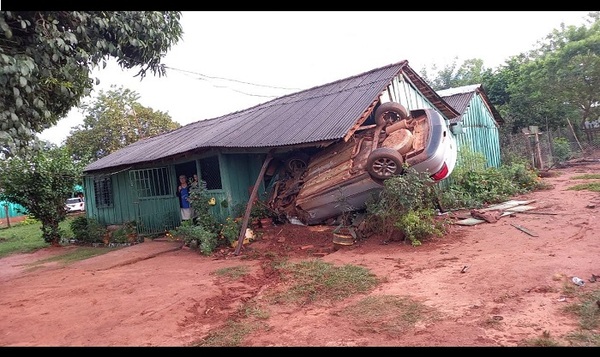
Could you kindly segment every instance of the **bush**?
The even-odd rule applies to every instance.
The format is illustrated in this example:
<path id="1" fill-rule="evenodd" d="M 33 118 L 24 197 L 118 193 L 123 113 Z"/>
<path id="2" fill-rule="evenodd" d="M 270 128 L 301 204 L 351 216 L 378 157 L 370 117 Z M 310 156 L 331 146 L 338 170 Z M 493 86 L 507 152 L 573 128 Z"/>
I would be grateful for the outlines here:
<path id="1" fill-rule="evenodd" d="M 438 234 L 439 225 L 433 223 L 433 217 L 437 202 L 436 190 L 432 180 L 427 173 L 420 173 L 407 166 L 404 174 L 385 180 L 383 189 L 376 200 L 367 202 L 367 214 L 365 221 L 368 231 L 382 234 L 389 240 L 398 230 L 402 233 L 405 239 L 410 239 L 413 245 L 420 245 L 420 240 L 427 237 L 429 233 Z M 423 221 L 418 223 L 419 219 Z"/>
<path id="2" fill-rule="evenodd" d="M 571 153 L 570 145 L 567 139 L 562 137 L 558 137 L 553 139 L 553 155 L 556 162 L 554 162 L 555 164 L 569 160 L 572 156 L 572 151 Z"/>
<path id="3" fill-rule="evenodd" d="M 104 238 L 107 233 L 107 229 L 96 220 L 91 218 L 88 218 L 84 216 L 78 216 L 70 223 L 70 227 L 73 233 L 76 240 L 80 242 L 91 243 L 99 243 L 103 242 Z"/>
<path id="4" fill-rule="evenodd" d="M 218 245 L 218 234 L 210 231 L 199 225 L 183 225 L 178 227 L 170 233 L 171 235 L 181 237 L 186 245 L 194 249 L 198 249 L 203 255 L 210 255 Z"/>

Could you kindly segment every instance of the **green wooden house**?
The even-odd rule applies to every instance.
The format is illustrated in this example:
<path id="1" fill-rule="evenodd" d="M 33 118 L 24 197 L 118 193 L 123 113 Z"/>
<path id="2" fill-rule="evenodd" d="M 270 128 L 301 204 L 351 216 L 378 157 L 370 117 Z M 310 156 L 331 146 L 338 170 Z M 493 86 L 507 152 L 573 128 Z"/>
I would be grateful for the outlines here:
<path id="1" fill-rule="evenodd" d="M 320 150 L 341 140 L 349 140 L 356 129 L 375 124 L 374 112 L 382 100 L 399 102 L 408 109 L 423 108 L 435 108 L 448 122 L 458 116 L 458 112 L 444 101 L 409 65 L 406 60 L 347 78 L 274 99 L 250 108 L 212 119 L 200 120 L 169 132 L 141 140 L 89 164 L 84 171 L 84 181 L 87 216 L 107 225 L 135 222 L 139 234 L 154 234 L 167 231 L 181 224 L 178 198 L 176 194 L 178 175 L 183 174 L 190 178 L 195 173 L 206 183 L 213 202 L 211 212 L 220 222 L 239 213 L 239 208 L 245 209 L 255 183 L 260 181 L 258 189 L 259 197 L 266 191 L 271 173 L 267 168 L 264 178 L 257 179 L 269 151 L 275 163 L 284 161 L 298 151 Z"/>
<path id="2" fill-rule="evenodd" d="M 485 156 L 488 167 L 499 167 L 501 164 L 501 159 L 499 133 L 499 127 L 505 122 L 490 101 L 481 84 L 476 84 L 443 90 L 439 90 L 438 93 L 446 102 L 459 112 L 460 115 L 450 120 L 455 135 L 459 130 L 462 135 L 456 135 L 458 150 L 468 148 L 473 152 L 481 153 Z"/>

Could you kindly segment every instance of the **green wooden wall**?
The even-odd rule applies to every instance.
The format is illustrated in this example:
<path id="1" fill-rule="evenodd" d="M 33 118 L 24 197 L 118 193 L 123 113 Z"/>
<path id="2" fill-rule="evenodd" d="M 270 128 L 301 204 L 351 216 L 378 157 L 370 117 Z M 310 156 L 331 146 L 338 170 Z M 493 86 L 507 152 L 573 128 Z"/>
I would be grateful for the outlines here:
<path id="1" fill-rule="evenodd" d="M 177 185 L 177 174 L 174 166 L 182 162 L 174 162 L 167 165 L 145 166 L 135 167 L 109 175 L 112 192 L 113 205 L 106 207 L 98 207 L 94 190 L 94 181 L 102 175 L 90 175 L 85 177 L 86 216 L 97 220 L 104 225 L 117 225 L 135 221 L 139 234 L 155 234 L 168 231 L 175 228 L 181 224 L 179 200 L 175 193 Z M 249 197 L 265 158 L 266 154 L 228 154 L 218 153 L 222 188 L 208 191 L 209 195 L 216 200 L 210 211 L 219 222 L 224 222 L 226 218 L 244 212 Z M 134 184 L 137 173 L 132 171 L 139 170 L 158 171 L 165 172 L 165 166 L 170 178 L 166 194 L 147 197 L 140 197 Z M 186 158 L 186 162 L 195 161 L 198 173 L 200 167 L 197 162 L 198 157 Z M 264 193 L 264 184 L 261 180 L 258 193 Z"/>
<path id="2" fill-rule="evenodd" d="M 474 95 L 462 118 L 463 133 L 456 136 L 459 153 L 462 148 L 468 148 L 472 151 L 481 153 L 485 156 L 488 167 L 499 167 L 501 164 L 501 160 L 498 125 L 479 95 Z"/>

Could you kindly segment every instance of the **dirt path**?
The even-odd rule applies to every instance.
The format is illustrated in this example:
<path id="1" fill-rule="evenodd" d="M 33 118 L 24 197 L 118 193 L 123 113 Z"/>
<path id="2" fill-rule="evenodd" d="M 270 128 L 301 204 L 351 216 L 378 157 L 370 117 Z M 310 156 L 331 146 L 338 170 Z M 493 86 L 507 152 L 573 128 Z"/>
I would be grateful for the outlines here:
<path id="1" fill-rule="evenodd" d="M 345 308 L 365 296 L 356 296 L 337 304 L 296 307 L 271 306 L 269 316 L 263 321 L 268 327 L 246 335 L 243 346 L 519 346 L 524 340 L 541 337 L 545 331 L 564 345 L 569 344 L 564 337 L 578 327 L 578 320 L 561 310 L 573 300 L 565 294 L 565 289 L 600 290 L 600 282 L 577 287 L 569 280 L 573 275 L 587 280 L 592 274 L 600 275 L 600 219 L 600 194 L 587 191 L 566 190 L 578 182 L 570 177 L 585 173 L 600 173 L 600 163 L 588 163 L 554 171 L 558 176 L 543 178 L 554 188 L 512 198 L 516 200 L 532 200 L 537 211 L 551 214 L 518 213 L 500 218 L 499 222 L 465 226 L 455 225 L 447 236 L 415 247 L 399 242 L 384 243 L 377 237 L 334 251 L 330 227 L 277 226 L 261 231 L 261 239 L 247 246 L 239 257 L 222 252 L 208 258 L 186 249 L 177 249 L 129 264 L 106 269 L 107 261 L 117 259 L 112 253 L 66 266 L 49 265 L 32 271 L 26 265 L 67 248 L 50 248 L 31 254 L 11 256 L 0 260 L 0 346 L 187 346 L 236 316 L 238 309 L 253 299 L 259 299 L 278 282 L 263 265 L 267 253 L 287 254 L 290 259 L 318 259 L 338 265 L 351 264 L 363 266 L 384 280 L 370 295 L 410 296 L 438 312 L 440 320 L 420 323 L 398 335 L 357 324 L 342 313 Z M 213 274 L 218 268 L 246 266 L 251 273 L 239 279 L 227 279 Z M 514 226 L 522 227 L 538 235 L 530 236 Z M 125 254 L 130 247 L 118 251 Z"/>

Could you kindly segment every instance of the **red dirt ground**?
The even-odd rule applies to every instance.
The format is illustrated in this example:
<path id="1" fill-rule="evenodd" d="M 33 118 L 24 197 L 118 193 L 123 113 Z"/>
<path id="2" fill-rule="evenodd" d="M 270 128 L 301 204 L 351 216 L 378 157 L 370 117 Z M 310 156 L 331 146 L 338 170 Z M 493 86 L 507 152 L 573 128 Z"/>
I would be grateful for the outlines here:
<path id="1" fill-rule="evenodd" d="M 520 346 L 528 339 L 539 338 L 546 332 L 562 345 L 570 345 L 565 336 L 578 328 L 577 318 L 563 310 L 574 298 L 566 290 L 588 291 L 599 290 L 600 284 L 588 281 L 592 274 L 600 275 L 600 219 L 600 193 L 566 190 L 580 181 L 571 178 L 582 173 L 600 173 L 600 161 L 577 163 L 565 168 L 554 169 L 543 179 L 552 188 L 511 198 L 517 200 L 534 200 L 535 213 L 518 213 L 500 218 L 497 222 L 467 226 L 453 225 L 449 233 L 416 247 L 398 241 L 384 242 L 381 238 L 371 237 L 340 249 L 333 248 L 331 227 L 283 225 L 258 230 L 259 239 L 245 246 L 240 255 L 224 250 L 207 257 L 186 248 L 173 250 L 123 265 L 114 264 L 128 254 L 151 248 L 159 242 L 147 242 L 65 266 L 54 263 L 33 265 L 38 261 L 74 247 L 47 248 L 31 254 L 19 254 L 0 259 L 0 346 L 188 346 L 238 315 L 238 308 L 251 301 L 260 301 L 268 291 L 283 284 L 273 272 L 272 257 L 283 256 L 290 260 L 318 259 L 338 265 L 352 264 L 367 268 L 383 282 L 368 295 L 409 296 L 438 311 L 442 319 L 421 323 L 400 334 L 391 334 L 375 327 L 361 326 L 339 313 L 366 295 L 355 296 L 334 304 L 310 304 L 302 306 L 270 306 L 269 316 L 262 322 L 268 326 L 246 334 L 242 346 Z M 218 268 L 247 266 L 250 273 L 239 279 L 226 278 L 213 274 Z M 586 285 L 579 287 L 570 282 L 573 275 L 585 279 Z M 531 236 L 515 227 L 522 227 L 538 235 Z"/>

